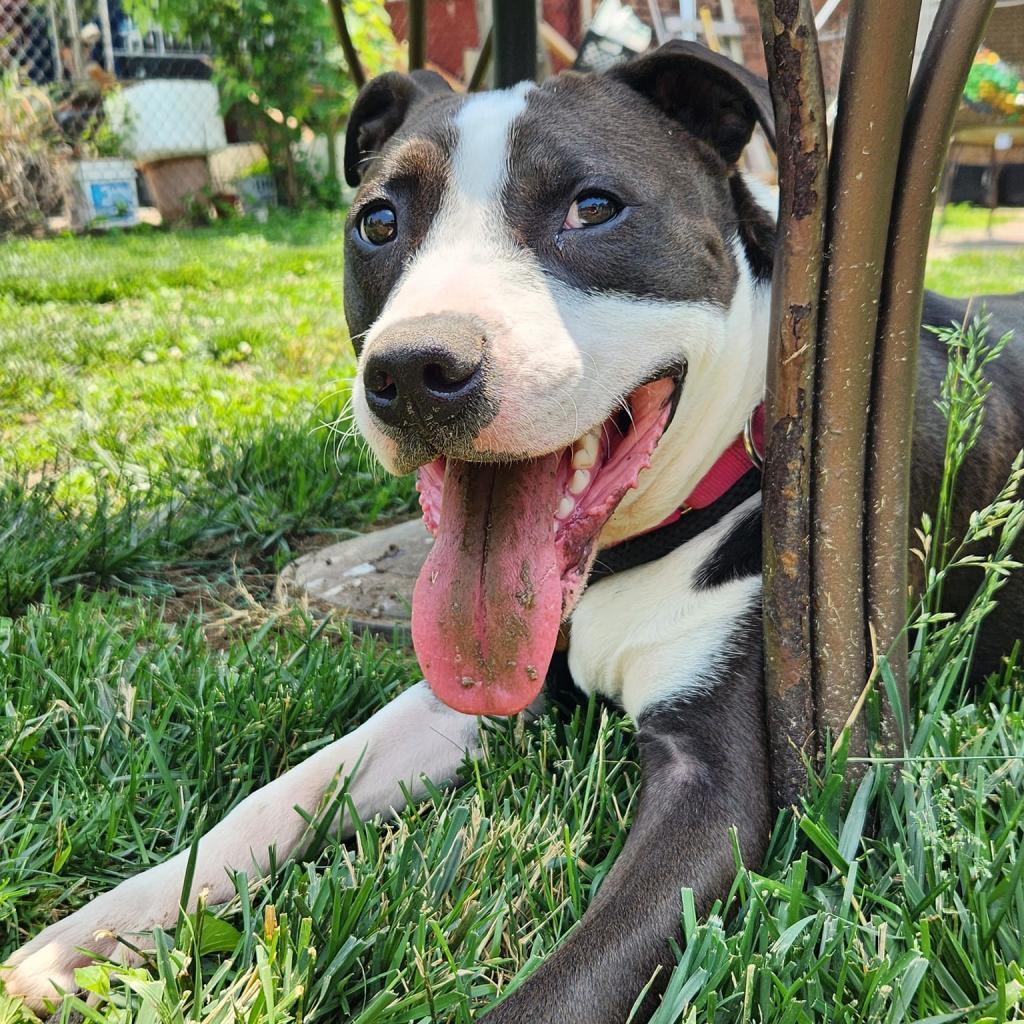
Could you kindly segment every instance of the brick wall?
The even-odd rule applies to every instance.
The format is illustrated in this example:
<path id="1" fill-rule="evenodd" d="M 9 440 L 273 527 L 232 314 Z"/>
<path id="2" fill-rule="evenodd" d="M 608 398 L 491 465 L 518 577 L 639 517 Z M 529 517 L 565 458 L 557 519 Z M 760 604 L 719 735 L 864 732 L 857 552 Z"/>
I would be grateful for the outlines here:
<path id="1" fill-rule="evenodd" d="M 736 20 L 744 25 L 745 31 L 742 41 L 742 45 L 745 65 L 752 70 L 762 75 L 766 74 L 766 70 L 757 5 L 757 0 L 733 0 L 733 4 Z"/>

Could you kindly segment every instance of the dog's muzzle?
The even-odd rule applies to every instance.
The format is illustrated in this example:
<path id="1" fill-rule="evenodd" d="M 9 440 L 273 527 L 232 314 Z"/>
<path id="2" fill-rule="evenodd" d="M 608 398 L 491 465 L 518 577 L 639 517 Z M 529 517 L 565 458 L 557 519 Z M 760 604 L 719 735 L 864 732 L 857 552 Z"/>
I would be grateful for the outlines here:
<path id="1" fill-rule="evenodd" d="M 494 416 L 497 404 L 488 393 L 488 337 L 482 322 L 472 316 L 457 314 L 434 314 L 405 319 L 390 326 L 375 338 L 363 369 L 362 378 L 367 407 L 386 433 L 400 443 L 418 443 L 438 452 L 468 443 Z"/>

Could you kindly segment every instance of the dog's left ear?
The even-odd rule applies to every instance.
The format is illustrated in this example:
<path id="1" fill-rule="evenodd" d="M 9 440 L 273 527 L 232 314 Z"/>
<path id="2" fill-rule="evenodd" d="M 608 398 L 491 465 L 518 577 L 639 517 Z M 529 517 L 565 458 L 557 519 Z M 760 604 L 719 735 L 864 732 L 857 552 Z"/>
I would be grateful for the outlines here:
<path id="1" fill-rule="evenodd" d="M 715 149 L 729 166 L 735 164 L 749 141 L 755 125 L 760 124 L 773 148 L 775 144 L 774 120 L 770 95 L 767 82 L 740 65 L 696 42 L 676 40 L 665 44 L 651 53 L 608 71 L 609 76 L 629 86 L 646 97 L 667 115 L 682 124 L 686 130 Z"/>
<path id="2" fill-rule="evenodd" d="M 365 163 L 374 158 L 379 150 L 404 122 L 413 106 L 432 96 L 452 93 L 451 88 L 439 74 L 427 70 L 416 70 L 408 74 L 390 72 L 374 78 L 363 87 L 356 99 L 349 117 L 346 132 L 344 161 L 345 179 L 350 186 L 357 186 L 362 180 Z"/>

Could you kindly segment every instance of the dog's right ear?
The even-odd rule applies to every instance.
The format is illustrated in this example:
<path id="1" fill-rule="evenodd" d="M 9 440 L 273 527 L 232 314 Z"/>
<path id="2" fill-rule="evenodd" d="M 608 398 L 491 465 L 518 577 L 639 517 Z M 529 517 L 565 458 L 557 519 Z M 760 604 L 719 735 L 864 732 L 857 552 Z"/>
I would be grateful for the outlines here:
<path id="1" fill-rule="evenodd" d="M 344 161 L 345 178 L 350 186 L 357 186 L 362 180 L 365 167 L 402 124 L 415 104 L 430 96 L 453 91 L 443 77 L 431 71 L 417 70 L 409 74 L 390 72 L 375 78 L 365 85 L 358 95 L 349 117 L 346 133 Z"/>

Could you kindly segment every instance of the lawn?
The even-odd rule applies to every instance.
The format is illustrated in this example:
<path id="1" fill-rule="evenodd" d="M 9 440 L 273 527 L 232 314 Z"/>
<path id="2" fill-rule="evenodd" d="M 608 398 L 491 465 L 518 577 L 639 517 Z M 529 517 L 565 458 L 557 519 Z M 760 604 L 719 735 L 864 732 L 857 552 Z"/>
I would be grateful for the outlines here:
<path id="1" fill-rule="evenodd" d="M 208 578 L 235 566 L 243 573 L 276 568 L 290 557 L 291 545 L 317 532 L 353 530 L 410 508 L 411 483 L 384 478 L 349 438 L 343 416 L 352 364 L 342 308 L 340 218 L 326 215 L 308 215 L 259 228 L 243 223 L 195 234 L 144 232 L 127 236 L 9 244 L 0 250 L 0 344 L 6 371 L 0 382 L 0 509 L 8 542 L 0 556 L 0 614 L 16 612 L 41 594 L 46 579 L 101 585 L 114 581 L 169 594 L 164 571 Z"/>
<path id="2" fill-rule="evenodd" d="M 280 604 L 273 575 L 299 549 L 411 510 L 412 488 L 376 472 L 345 422 L 346 377 L 353 367 L 342 315 L 340 218 L 310 214 L 199 231 L 6 244 L 0 252 L 0 693 L 0 960 L 41 927 L 146 865 L 188 845 L 238 800 L 359 722 L 416 675 L 408 652 L 353 637 L 329 616 Z M 405 812 L 397 822 L 369 822 L 348 845 L 326 837 L 299 863 L 284 864 L 216 914 L 231 927 L 205 927 L 202 947 L 181 927 L 127 985 L 96 969 L 83 975 L 93 1003 L 67 1002 L 94 1020 L 464 1022 L 533 966 L 578 920 L 623 842 L 638 776 L 630 723 L 593 705 L 493 730 L 488 755 L 464 785 Z M 656 1022 L 1003 1021 L 1024 1019 L 1024 689 L 1015 653 L 1001 676 L 970 697 L 960 687 L 973 624 L 935 620 L 924 629 L 914 668 L 918 702 L 913 759 L 901 765 L 870 764 L 854 793 L 842 794 L 850 768 L 842 753 L 823 767 L 802 814 L 782 816 L 761 872 L 742 872 L 723 912 L 699 923 L 682 909 L 688 939 Z M 966 254 L 930 267 L 930 283 L 954 294 L 1013 287 L 1024 279 L 1024 250 L 979 258 Z M 0 1023 L 16 1022 L 23 1011 L 0 993 Z M 1002 505 L 989 515 L 1005 531 L 1020 525 Z"/>

